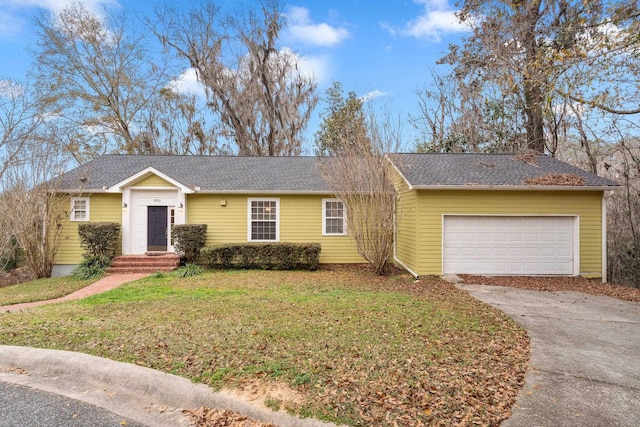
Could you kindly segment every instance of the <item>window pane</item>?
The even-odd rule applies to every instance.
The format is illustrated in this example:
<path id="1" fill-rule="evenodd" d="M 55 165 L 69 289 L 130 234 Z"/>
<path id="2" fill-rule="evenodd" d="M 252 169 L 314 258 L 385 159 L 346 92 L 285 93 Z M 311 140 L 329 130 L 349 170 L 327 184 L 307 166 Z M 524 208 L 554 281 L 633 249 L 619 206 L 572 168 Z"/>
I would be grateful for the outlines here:
<path id="1" fill-rule="evenodd" d="M 275 221 L 277 213 L 276 210 L 276 201 L 252 201 L 251 214 L 251 219 L 259 221 L 267 220 L 271 220 Z"/>
<path id="2" fill-rule="evenodd" d="M 271 221 L 253 221 L 251 227 L 252 225 L 252 229 L 251 240 L 276 240 L 276 223 Z"/>
<path id="3" fill-rule="evenodd" d="M 343 223 L 342 219 L 327 219 L 326 222 L 326 233 L 329 234 L 343 234 Z"/>
<path id="4" fill-rule="evenodd" d="M 251 203 L 251 240 L 276 240 L 277 236 L 277 201 L 261 200 L 253 200 Z"/>
<path id="5" fill-rule="evenodd" d="M 325 234 L 344 234 L 345 231 L 344 226 L 344 204 L 340 201 L 325 201 Z"/>

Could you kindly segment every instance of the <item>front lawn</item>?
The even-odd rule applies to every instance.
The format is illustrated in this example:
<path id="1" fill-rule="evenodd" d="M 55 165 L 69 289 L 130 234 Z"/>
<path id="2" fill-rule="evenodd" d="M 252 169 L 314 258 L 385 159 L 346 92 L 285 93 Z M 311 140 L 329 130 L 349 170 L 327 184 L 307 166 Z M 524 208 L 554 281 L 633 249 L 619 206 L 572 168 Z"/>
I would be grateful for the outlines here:
<path id="1" fill-rule="evenodd" d="M 8 286 L 4 287 L 0 287 L 0 306 L 22 303 L 46 300 L 58 298 L 74 292 L 92 283 L 97 279 L 87 280 L 79 280 L 69 277 L 58 277 L 56 278 L 46 278 Z"/>
<path id="2" fill-rule="evenodd" d="M 134 363 L 187 377 L 219 389 L 232 389 L 242 395 L 259 396 L 270 408 L 282 408 L 303 415 L 356 426 L 383 425 L 496 425 L 506 417 L 524 377 L 528 356 L 528 339 L 525 332 L 502 313 L 469 297 L 466 293 L 436 279 L 417 282 L 405 277 L 380 278 L 363 271 L 278 272 L 272 271 L 211 272 L 194 278 L 156 277 L 128 283 L 115 290 L 80 301 L 42 307 L 24 312 L 0 314 L 0 343 L 72 350 Z"/>

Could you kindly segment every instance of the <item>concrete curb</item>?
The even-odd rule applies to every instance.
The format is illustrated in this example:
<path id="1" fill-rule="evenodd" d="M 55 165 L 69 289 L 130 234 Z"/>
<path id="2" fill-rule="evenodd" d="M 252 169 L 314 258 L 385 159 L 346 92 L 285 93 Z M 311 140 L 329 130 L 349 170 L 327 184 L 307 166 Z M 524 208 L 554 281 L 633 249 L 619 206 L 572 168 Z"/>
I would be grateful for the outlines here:
<path id="1" fill-rule="evenodd" d="M 224 392 L 214 392 L 205 384 L 195 384 L 184 378 L 136 365 L 74 352 L 13 346 L 0 346 L 0 380 L 23 385 L 62 395 L 101 407 L 138 423 L 159 427 L 186 426 L 190 425 L 182 409 L 204 406 L 235 411 L 254 419 L 281 427 L 331 427 L 336 425 L 312 419 L 300 419 L 281 411 L 275 412 L 256 404 L 244 401 Z"/>

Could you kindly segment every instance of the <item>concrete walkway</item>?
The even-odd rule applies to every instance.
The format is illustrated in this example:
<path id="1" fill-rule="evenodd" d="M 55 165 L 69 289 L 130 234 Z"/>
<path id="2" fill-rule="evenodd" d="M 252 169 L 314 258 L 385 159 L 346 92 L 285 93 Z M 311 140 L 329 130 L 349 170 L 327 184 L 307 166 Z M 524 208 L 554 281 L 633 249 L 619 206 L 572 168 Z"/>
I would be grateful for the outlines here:
<path id="1" fill-rule="evenodd" d="M 471 295 L 504 311 L 527 329 L 531 342 L 530 369 L 525 378 L 525 385 L 519 395 L 511 417 L 503 423 L 502 427 L 564 427 L 603 426 L 640 427 L 640 304 L 607 297 L 588 295 L 576 292 L 544 292 L 494 286 L 457 284 L 459 288 L 467 290 Z"/>
<path id="2" fill-rule="evenodd" d="M 5 312 L 16 311 L 28 308 L 49 304 L 80 299 L 93 295 L 108 291 L 117 287 L 127 282 L 138 280 L 149 275 L 148 273 L 139 273 L 135 274 L 121 274 L 107 275 L 94 283 L 70 294 L 56 299 L 16 304 L 4 306 L 0 306 L 0 312 Z"/>

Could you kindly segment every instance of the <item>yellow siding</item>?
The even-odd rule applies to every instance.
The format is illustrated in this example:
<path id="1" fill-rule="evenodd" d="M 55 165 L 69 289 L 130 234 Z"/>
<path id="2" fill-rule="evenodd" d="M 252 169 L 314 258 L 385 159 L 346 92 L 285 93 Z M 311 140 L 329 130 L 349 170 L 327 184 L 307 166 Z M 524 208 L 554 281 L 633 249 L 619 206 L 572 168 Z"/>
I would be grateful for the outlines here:
<path id="1" fill-rule="evenodd" d="M 112 222 L 121 223 L 122 219 L 122 199 L 120 194 L 89 194 L 81 197 L 89 197 L 89 222 Z M 82 259 L 82 254 L 84 251 L 81 247 L 78 232 L 78 225 L 85 222 L 77 222 L 67 219 L 61 235 L 61 243 L 55 259 L 55 264 L 78 264 Z M 63 209 L 69 213 L 70 207 L 70 197 L 65 200 Z"/>
<path id="2" fill-rule="evenodd" d="M 417 207 L 417 192 L 413 190 L 409 190 L 405 182 L 398 178 L 395 184 L 398 192 L 396 206 L 396 254 L 396 258 L 415 273 L 417 269 L 417 249 L 416 230 L 418 226 L 418 219 L 416 215 Z"/>
<path id="3" fill-rule="evenodd" d="M 575 215 L 579 216 L 580 232 L 580 272 L 586 276 L 599 277 L 602 273 L 602 217 L 602 192 L 539 191 L 425 191 L 418 191 L 418 215 L 420 219 L 416 226 L 415 231 L 418 240 L 417 251 L 419 255 L 417 273 L 422 275 L 431 274 L 442 274 L 442 216 L 447 214 L 548 215 Z"/>
<path id="4" fill-rule="evenodd" d="M 298 195 L 282 196 L 236 195 L 195 194 L 188 196 L 186 205 L 187 223 L 196 223 L 207 224 L 208 228 L 207 237 L 207 245 L 214 245 L 228 243 L 244 243 L 248 241 L 248 202 L 248 198 L 280 198 L 280 242 L 312 243 L 320 243 L 322 248 L 320 256 L 320 263 L 359 263 L 364 261 L 357 253 L 354 240 L 349 236 L 322 236 L 322 196 L 302 196 Z"/>
<path id="5" fill-rule="evenodd" d="M 132 187 L 175 187 L 174 185 L 154 174 L 153 174 L 135 183 Z"/>

